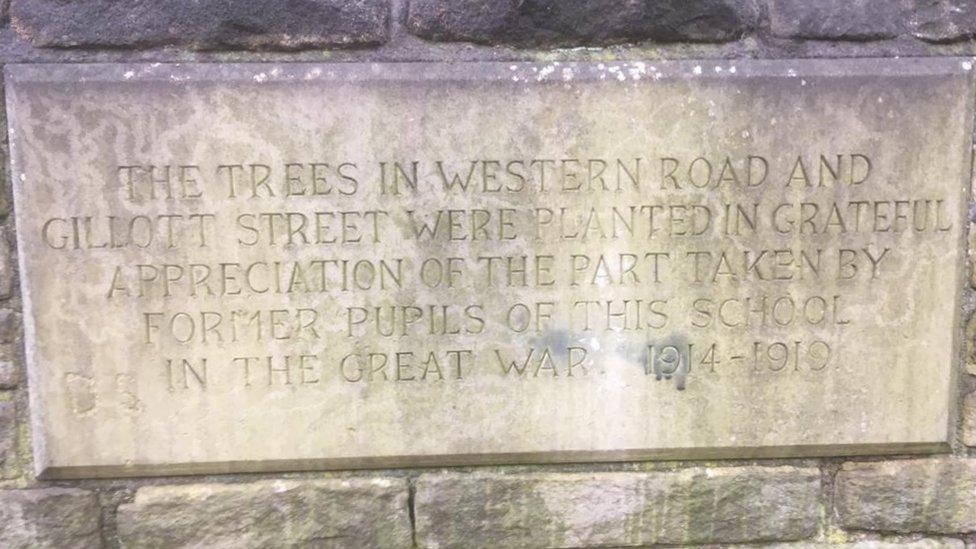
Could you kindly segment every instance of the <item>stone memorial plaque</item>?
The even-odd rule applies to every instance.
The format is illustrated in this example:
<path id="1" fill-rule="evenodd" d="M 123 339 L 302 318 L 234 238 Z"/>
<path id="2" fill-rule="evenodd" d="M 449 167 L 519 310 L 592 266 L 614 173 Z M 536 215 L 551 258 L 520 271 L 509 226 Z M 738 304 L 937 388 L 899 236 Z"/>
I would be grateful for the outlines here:
<path id="1" fill-rule="evenodd" d="M 970 63 L 961 59 L 565 63 L 559 64 L 128 65 L 8 66 L 6 85 L 36 468 L 48 478 L 454 464 L 819 455 L 940 451 L 948 446 L 957 359 L 974 92 Z"/>

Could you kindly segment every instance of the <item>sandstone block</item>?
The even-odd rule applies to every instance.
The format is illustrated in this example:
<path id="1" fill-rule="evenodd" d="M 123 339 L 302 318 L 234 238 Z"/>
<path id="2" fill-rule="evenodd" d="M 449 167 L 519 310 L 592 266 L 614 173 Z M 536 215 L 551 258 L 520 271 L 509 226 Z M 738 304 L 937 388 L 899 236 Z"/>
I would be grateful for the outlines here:
<path id="1" fill-rule="evenodd" d="M 909 27 L 913 35 L 924 40 L 940 43 L 952 42 L 971 38 L 976 36 L 976 0 L 915 0 L 913 13 L 909 23 Z"/>
<path id="2" fill-rule="evenodd" d="M 619 0 L 530 0 L 519 2 L 507 0 L 411 0 L 406 24 L 412 33 L 427 39 L 442 41 L 469 41 L 481 43 L 518 45 L 522 46 L 603 44 L 649 40 L 667 42 L 682 41 L 705 42 L 723 42 L 735 39 L 754 28 L 758 12 L 751 0 L 672 0 L 653 2 L 631 2 Z"/>
<path id="3" fill-rule="evenodd" d="M 0 476 L 5 478 L 11 476 L 15 473 L 17 452 L 18 430 L 16 412 L 16 407 L 14 402 L 6 401 L 0 403 Z"/>
<path id="4" fill-rule="evenodd" d="M 99 534 L 100 514 L 96 496 L 92 493 L 84 490 L 65 488 L 45 488 L 43 489 L 0 491 L 0 546 L 9 549 L 97 549 L 103 545 Z"/>
<path id="5" fill-rule="evenodd" d="M 952 534 L 976 531 L 976 459 L 952 458 L 936 458 L 864 463 L 846 463 L 838 473 L 836 481 L 835 503 L 838 516 L 842 525 L 848 528 L 905 533 L 920 532 Z"/>
<path id="6" fill-rule="evenodd" d="M 820 476 L 817 469 L 744 467 L 710 469 L 696 468 L 673 472 L 649 473 L 542 474 L 494 475 L 425 474 L 417 480 L 415 504 L 417 539 L 420 547 L 569 547 L 725 543 L 807 539 L 816 533 L 820 512 Z"/>
<path id="7" fill-rule="evenodd" d="M 266 481 L 243 484 L 197 484 L 173 486 L 152 486 L 139 488 L 133 501 L 118 508 L 118 532 L 123 546 L 137 548 L 174 547 L 277 547 L 282 546 L 391 548 L 412 546 L 406 481 L 398 479 L 374 478 L 368 479 L 295 481 Z"/>
<path id="8" fill-rule="evenodd" d="M 963 444 L 970 446 L 976 446 L 976 391 L 974 391 L 964 397 L 961 412 L 963 425 L 962 440 Z"/>
<path id="9" fill-rule="evenodd" d="M 342 47 L 375 45 L 386 41 L 388 34 L 389 5 L 387 0 L 224 0 L 201 2 L 187 2 L 179 0 L 13 0 L 10 10 L 12 26 L 36 47 L 145 47 L 175 45 L 201 49 L 295 49 L 319 47 Z"/>
<path id="10" fill-rule="evenodd" d="M 829 40 L 850 40 L 854 41 L 892 38 L 900 33 L 905 12 L 902 0 L 821 0 L 814 2 L 806 0 L 770 0 L 769 7 L 771 33 L 780 37 L 800 39 Z"/>

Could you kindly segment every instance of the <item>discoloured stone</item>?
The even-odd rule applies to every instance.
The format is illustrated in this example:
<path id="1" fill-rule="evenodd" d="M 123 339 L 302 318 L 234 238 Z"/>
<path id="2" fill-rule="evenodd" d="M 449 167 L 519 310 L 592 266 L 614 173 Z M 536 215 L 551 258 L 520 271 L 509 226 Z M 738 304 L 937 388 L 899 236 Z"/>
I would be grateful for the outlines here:
<path id="1" fill-rule="evenodd" d="M 964 397 L 961 411 L 963 428 L 962 433 L 962 440 L 963 444 L 976 447 L 976 391 L 973 391 Z"/>
<path id="2" fill-rule="evenodd" d="M 969 281 L 971 289 L 976 289 L 976 224 L 970 223 L 968 243 L 969 261 Z M 970 216 L 975 215 L 971 211 Z M 974 156 L 976 156 L 976 151 L 974 151 Z"/>
<path id="3" fill-rule="evenodd" d="M 203 2 L 175 0 L 13 0 L 10 10 L 13 27 L 34 45 L 41 47 L 143 47 L 175 44 L 204 49 L 290 49 L 376 45 L 386 41 L 388 34 L 389 5 L 387 0 L 215 0 Z"/>
<path id="4" fill-rule="evenodd" d="M 19 382 L 19 376 L 16 365 L 12 360 L 4 359 L 0 359 L 0 389 L 8 389 L 15 388 Z"/>
<path id="5" fill-rule="evenodd" d="M 907 6 L 905 0 L 769 0 L 770 30 L 776 36 L 788 38 L 824 40 L 868 40 L 894 37 L 901 33 Z"/>
<path id="6" fill-rule="evenodd" d="M 117 516 L 119 537 L 123 546 L 134 548 L 183 547 L 187 548 L 232 547 L 236 548 L 279 547 L 407 548 L 412 546 L 407 483 L 404 479 L 372 478 L 368 479 L 290 481 L 266 481 L 242 484 L 196 484 L 177 486 L 149 486 L 138 489 L 134 502 L 120 505 Z"/>
<path id="7" fill-rule="evenodd" d="M 7 229 L 0 227 L 0 300 L 8 299 L 13 293 L 15 281 L 15 266 L 13 238 Z"/>
<path id="8" fill-rule="evenodd" d="M 11 309 L 0 309 L 0 344 L 10 344 L 18 341 L 21 334 L 21 315 L 17 312 Z"/>
<path id="9" fill-rule="evenodd" d="M 505 63 L 470 64 L 94 65 L 8 67 L 11 143 L 36 464 L 39 474 L 60 477 L 513 462 L 787 456 L 944 450 L 948 443 L 964 258 L 964 187 L 969 181 L 973 86 L 969 61 L 958 59 L 837 60 L 555 64 Z M 166 224 L 175 214 L 182 224 L 171 236 Z"/>
<path id="10" fill-rule="evenodd" d="M 672 472 L 650 473 L 536 474 L 425 474 L 416 481 L 415 509 L 418 546 L 426 548 L 483 547 L 581 547 L 668 544 L 725 543 L 805 539 L 816 534 L 820 513 L 820 473 L 817 469 L 744 467 L 708 469 L 696 468 Z"/>
<path id="11" fill-rule="evenodd" d="M 0 476 L 7 478 L 16 474 L 17 470 L 18 426 L 17 422 L 16 407 L 15 403 L 10 401 L 0 402 Z"/>
<path id="12" fill-rule="evenodd" d="M 807 542 L 771 544 L 762 546 L 771 549 L 965 549 L 965 544 L 962 540 L 951 538 L 896 538 L 877 540 L 862 540 L 839 543 L 813 543 Z"/>
<path id="13" fill-rule="evenodd" d="M 538 45 L 564 45 L 603 44 L 649 40 L 667 42 L 681 41 L 721 42 L 735 39 L 754 28 L 758 11 L 752 0 L 670 0 L 651 2 L 635 2 L 620 0 L 530 0 L 515 2 L 508 0 L 410 0 L 406 26 L 413 33 L 428 39 L 446 41 L 468 41 L 493 44 Z"/>
<path id="14" fill-rule="evenodd" d="M 913 0 L 914 8 L 910 22 L 911 31 L 915 36 L 925 40 L 939 43 L 970 39 L 976 36 L 976 0 Z"/>
<path id="15" fill-rule="evenodd" d="M 88 491 L 66 488 L 43 488 L 45 489 L 0 491 L 0 546 L 9 549 L 96 549 L 102 547 L 102 541 L 99 533 L 100 513 L 95 495 Z"/>
<path id="16" fill-rule="evenodd" d="M 905 533 L 919 532 L 956 534 L 976 531 L 976 459 L 958 458 L 935 458 L 866 463 L 845 463 L 837 475 L 835 485 L 835 506 L 840 523 L 847 528 Z"/>
<path id="17" fill-rule="evenodd" d="M 17 365 L 16 358 L 17 350 L 14 345 L 8 344 L 0 345 L 0 389 L 8 389 L 16 387 L 19 383 L 20 379 L 19 369 Z"/>
<path id="18" fill-rule="evenodd" d="M 966 372 L 972 375 L 976 375 L 976 314 L 972 314 L 967 324 L 965 333 L 966 337 L 966 355 L 965 368 Z"/>

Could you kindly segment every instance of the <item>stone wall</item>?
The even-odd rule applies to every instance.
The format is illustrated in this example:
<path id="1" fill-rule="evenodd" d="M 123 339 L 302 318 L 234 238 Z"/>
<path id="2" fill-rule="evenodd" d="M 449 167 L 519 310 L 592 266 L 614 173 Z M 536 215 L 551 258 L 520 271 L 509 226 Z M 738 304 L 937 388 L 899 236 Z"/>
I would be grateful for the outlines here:
<path id="1" fill-rule="evenodd" d="M 769 544 L 946 547 L 976 546 L 976 321 L 968 324 L 959 380 L 957 432 L 950 454 L 928 457 L 788 459 L 708 462 L 660 462 L 393 470 L 72 481 L 39 481 L 33 472 L 11 202 L 6 176 L 0 209 L 0 461 L 0 547 L 566 547 L 701 544 Z M 685 58 L 875 57 L 976 55 L 976 0 L 229 0 L 5 0 L 2 5 L 0 63 L 236 61 L 605 60 Z M 962 307 L 967 319 L 976 305 L 976 291 L 967 288 Z"/>

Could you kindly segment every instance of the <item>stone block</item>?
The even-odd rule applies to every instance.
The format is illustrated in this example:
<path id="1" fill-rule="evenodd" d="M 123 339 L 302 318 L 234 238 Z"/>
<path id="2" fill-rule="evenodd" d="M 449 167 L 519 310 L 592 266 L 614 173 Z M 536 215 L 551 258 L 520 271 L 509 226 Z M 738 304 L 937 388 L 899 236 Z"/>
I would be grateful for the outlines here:
<path id="1" fill-rule="evenodd" d="M 103 546 L 99 531 L 100 525 L 100 511 L 95 493 L 83 490 L 68 488 L 44 488 L 41 489 L 0 491 L 0 545 L 6 549 L 97 549 Z"/>
<path id="2" fill-rule="evenodd" d="M 905 9 L 904 1 L 898 0 L 769 0 L 770 30 L 774 36 L 797 39 L 862 41 L 896 37 L 902 31 Z"/>
<path id="3" fill-rule="evenodd" d="M 755 28 L 758 10 L 751 0 L 668 0 L 653 2 L 635 2 L 620 0 L 529 0 L 517 2 L 505 0 L 410 0 L 406 24 L 410 32 L 427 39 L 441 41 L 467 41 L 490 44 L 506 44 L 519 46 L 608 44 L 649 40 L 664 42 L 686 41 L 697 42 L 723 42 L 735 39 Z"/>
<path id="4" fill-rule="evenodd" d="M 964 346 L 966 350 L 965 370 L 967 374 L 976 375 L 976 314 L 972 314 L 966 325 Z"/>
<path id="5" fill-rule="evenodd" d="M 945 43 L 969 39 L 976 37 L 976 0 L 913 0 L 914 8 L 909 23 L 909 29 L 914 36 L 930 42 Z"/>
<path id="6" fill-rule="evenodd" d="M 11 24 L 22 36 L 36 46 L 61 48 L 86 47 L 132 48 L 174 45 L 200 49 L 294 49 L 334 47 L 372 46 L 385 42 L 388 36 L 389 0 L 216 0 L 203 2 L 172 0 L 13 0 L 10 8 Z"/>
<path id="7" fill-rule="evenodd" d="M 431 548 L 494 547 L 578 547 L 761 542 L 776 540 L 803 540 L 816 534 L 821 512 L 819 470 L 788 467 L 749 467 L 697 468 L 661 473 L 473 474 L 424 474 L 417 480 L 415 501 L 416 531 L 418 546 Z"/>
<path id="8" fill-rule="evenodd" d="M 405 480 L 385 478 L 358 478 L 345 480 L 289 480 L 265 481 L 242 484 L 200 484 L 142 487 L 136 493 L 134 501 L 119 506 L 117 516 L 119 538 L 123 547 L 136 548 L 179 547 L 233 547 L 237 548 L 282 547 L 411 548 L 411 529 L 408 506 L 408 488 Z"/>
<path id="9" fill-rule="evenodd" d="M 13 295 L 14 291 L 16 276 L 16 264 L 14 254 L 14 248 L 12 231 L 7 228 L 0 228 L 0 300 L 4 300 L 9 298 Z"/>
<path id="10" fill-rule="evenodd" d="M 17 342 L 21 334 L 21 314 L 11 309 L 4 308 L 0 310 L 0 344 L 11 344 Z"/>
<path id="11" fill-rule="evenodd" d="M 0 402 L 0 477 L 5 478 L 15 476 L 17 469 L 18 427 L 17 423 L 16 406 L 14 402 L 8 401 Z"/>
<path id="12" fill-rule="evenodd" d="M 961 539 L 947 538 L 916 537 L 869 539 L 835 543 L 812 543 L 808 542 L 780 543 L 764 545 L 764 549 L 967 549 L 965 544 Z"/>
<path id="13" fill-rule="evenodd" d="M 976 531 L 976 458 L 939 458 L 844 464 L 837 475 L 835 485 L 835 505 L 840 524 L 847 528 L 902 533 L 922 532 L 944 534 L 956 534 Z"/>
<path id="14" fill-rule="evenodd" d="M 961 408 L 962 424 L 962 441 L 964 445 L 976 447 L 976 390 L 966 395 L 963 400 Z"/>
<path id="15" fill-rule="evenodd" d="M 18 351 L 15 344 L 0 344 L 0 389 L 12 389 L 19 385 L 20 375 L 17 356 Z"/>

